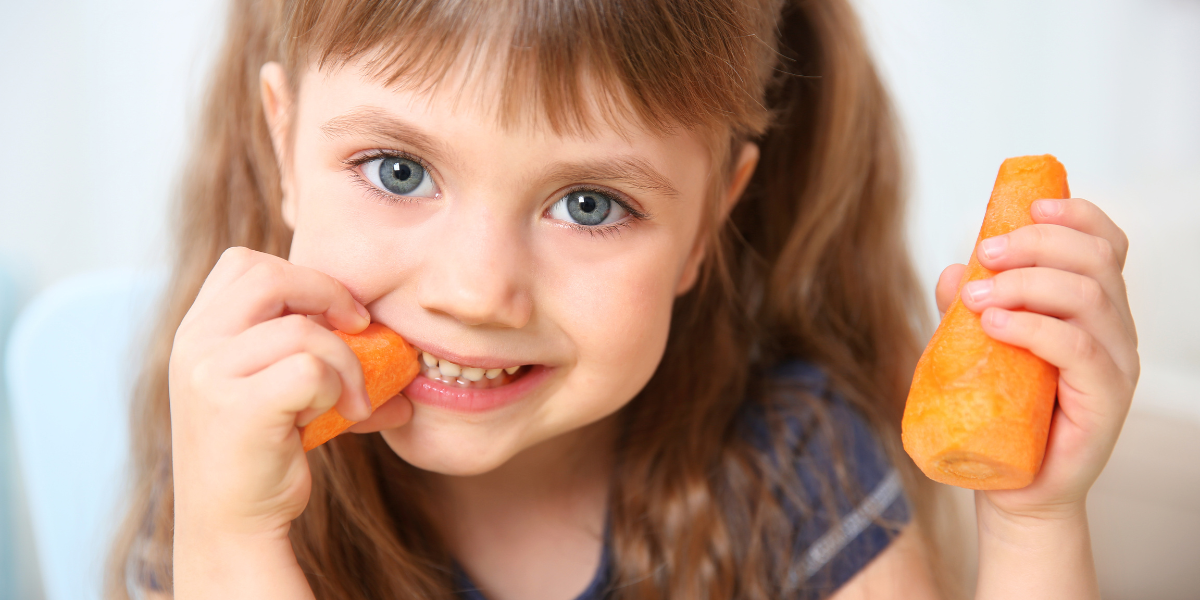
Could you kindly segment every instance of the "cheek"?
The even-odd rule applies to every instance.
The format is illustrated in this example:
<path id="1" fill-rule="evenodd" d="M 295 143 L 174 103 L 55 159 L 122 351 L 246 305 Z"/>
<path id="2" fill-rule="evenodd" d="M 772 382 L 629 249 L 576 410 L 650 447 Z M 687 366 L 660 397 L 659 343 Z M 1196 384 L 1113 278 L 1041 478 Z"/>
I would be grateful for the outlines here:
<path id="1" fill-rule="evenodd" d="M 288 258 L 291 262 L 327 273 L 345 285 L 358 300 L 366 304 L 388 293 L 412 268 L 412 261 L 396 258 L 418 256 L 420 243 L 413 235 L 397 234 L 411 224 L 398 219 L 406 214 L 397 207 L 364 198 L 357 188 L 347 183 L 348 174 L 341 171 L 322 171 L 318 166 L 296 181 L 296 222 Z"/>
<path id="2" fill-rule="evenodd" d="M 676 284 L 685 256 L 681 245 L 664 236 L 660 238 L 650 237 L 633 248 L 589 261 L 564 261 L 545 270 L 553 275 L 545 283 L 553 291 L 543 295 L 545 309 L 570 341 L 576 355 L 570 384 L 579 399 L 586 398 L 598 404 L 583 411 L 592 415 L 614 411 L 637 394 L 652 375 L 662 357 L 668 335 Z"/>

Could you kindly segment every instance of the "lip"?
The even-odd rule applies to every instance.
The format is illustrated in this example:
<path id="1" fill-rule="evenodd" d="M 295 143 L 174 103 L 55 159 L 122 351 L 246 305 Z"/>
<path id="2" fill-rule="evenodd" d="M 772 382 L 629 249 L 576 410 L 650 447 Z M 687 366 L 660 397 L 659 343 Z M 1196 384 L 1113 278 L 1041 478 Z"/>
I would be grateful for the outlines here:
<path id="1" fill-rule="evenodd" d="M 555 368 L 542 365 L 532 365 L 527 373 L 510 384 L 488 389 L 476 389 L 451 387 L 420 374 L 403 390 L 404 395 L 414 402 L 462 413 L 481 413 L 501 408 L 518 402 L 526 397 L 549 378 Z"/>

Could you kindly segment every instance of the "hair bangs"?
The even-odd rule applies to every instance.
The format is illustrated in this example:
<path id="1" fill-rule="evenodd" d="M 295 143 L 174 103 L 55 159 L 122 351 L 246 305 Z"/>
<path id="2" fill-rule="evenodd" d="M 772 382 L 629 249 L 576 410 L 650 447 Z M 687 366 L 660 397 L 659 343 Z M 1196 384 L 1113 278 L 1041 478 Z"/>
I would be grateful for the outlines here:
<path id="1" fill-rule="evenodd" d="M 657 132 L 703 128 L 749 138 L 764 132 L 770 115 L 761 102 L 766 74 L 761 73 L 775 51 L 775 35 L 769 18 L 778 0 L 702 4 L 656 0 L 340 0 L 333 2 L 298 0 L 284 11 L 283 49 L 289 71 L 295 72 L 310 63 L 324 69 L 362 60 L 367 73 L 389 85 L 430 93 L 454 86 L 458 99 L 470 96 L 494 114 L 502 126 L 545 125 L 556 133 L 589 133 L 598 121 L 619 129 L 633 122 Z"/>

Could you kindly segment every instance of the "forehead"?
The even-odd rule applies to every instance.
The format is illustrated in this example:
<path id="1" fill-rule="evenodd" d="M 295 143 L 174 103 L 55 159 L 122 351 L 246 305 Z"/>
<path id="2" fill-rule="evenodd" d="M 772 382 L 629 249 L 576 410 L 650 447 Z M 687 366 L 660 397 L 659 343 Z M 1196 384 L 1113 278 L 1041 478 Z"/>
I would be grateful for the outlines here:
<path id="1" fill-rule="evenodd" d="M 545 74 L 516 74 L 523 62 L 501 54 L 486 56 L 480 51 L 466 51 L 441 65 L 407 65 L 405 71 L 397 71 L 392 59 L 379 50 L 342 61 L 310 62 L 297 74 L 310 90 L 321 85 L 356 89 L 360 94 L 370 90 L 404 104 L 409 111 L 445 112 L 482 121 L 486 120 L 497 129 L 535 131 L 551 136 L 584 138 L 614 134 L 630 138 L 647 135 L 667 137 L 691 130 L 707 139 L 718 127 L 684 123 L 669 115 L 649 115 L 638 107 L 621 84 L 584 64 L 578 65 L 575 71 L 551 77 Z M 487 48 L 481 43 L 472 48 Z"/>
<path id="2" fill-rule="evenodd" d="M 497 101 L 506 82 L 496 71 L 464 63 L 457 65 L 433 86 L 404 78 L 392 81 L 374 72 L 370 59 L 360 59 L 333 66 L 310 65 L 301 77 L 298 89 L 302 106 L 313 110 L 303 112 L 322 120 L 318 125 L 327 136 L 344 134 L 353 129 L 355 133 L 364 133 L 374 124 L 420 137 L 431 144 L 432 138 L 478 137 L 485 133 L 515 141 L 553 145 L 584 144 L 611 149 L 668 146 L 700 146 L 711 152 L 715 136 L 710 130 L 699 127 L 686 128 L 678 124 L 651 124 L 642 119 L 619 90 L 606 89 L 588 72 L 577 74 L 582 93 L 571 127 L 551 120 L 545 111 L 525 110 L 515 114 L 505 110 Z M 538 107 L 538 102 L 528 97 L 523 106 Z"/>

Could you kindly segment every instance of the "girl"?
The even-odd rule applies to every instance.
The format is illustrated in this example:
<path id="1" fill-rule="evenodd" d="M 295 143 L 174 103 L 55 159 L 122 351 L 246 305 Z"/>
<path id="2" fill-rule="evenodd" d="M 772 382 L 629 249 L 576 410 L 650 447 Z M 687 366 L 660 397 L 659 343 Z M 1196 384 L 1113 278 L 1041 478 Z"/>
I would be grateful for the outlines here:
<path id="1" fill-rule="evenodd" d="M 637 1 L 240 0 L 235 3 L 193 160 L 187 164 L 179 254 L 169 304 L 135 410 L 136 491 L 111 564 L 110 597 L 243 598 L 840 598 L 939 597 L 930 486 L 897 448 L 897 424 L 917 353 L 920 304 L 902 239 L 899 158 L 892 115 L 847 1 Z M 1041 476 L 1027 489 L 976 494 L 981 545 L 978 597 L 1095 597 L 1084 500 L 1115 442 L 1137 378 L 1135 339 L 1121 274 L 1126 238 L 1104 214 L 1083 199 L 1037 203 L 1035 225 L 981 244 L 980 260 L 1002 274 L 963 290 L 991 336 L 1029 349 L 1060 367 L 1059 406 Z M 358 332 L 372 320 L 388 325 L 423 351 L 424 373 L 402 394 L 369 415 L 360 366 L 330 329 Z M 296 429 L 330 408 L 359 423 L 348 433 L 305 455 Z M 952 299 L 962 266 L 945 271 L 936 294 L 942 308 Z"/>

